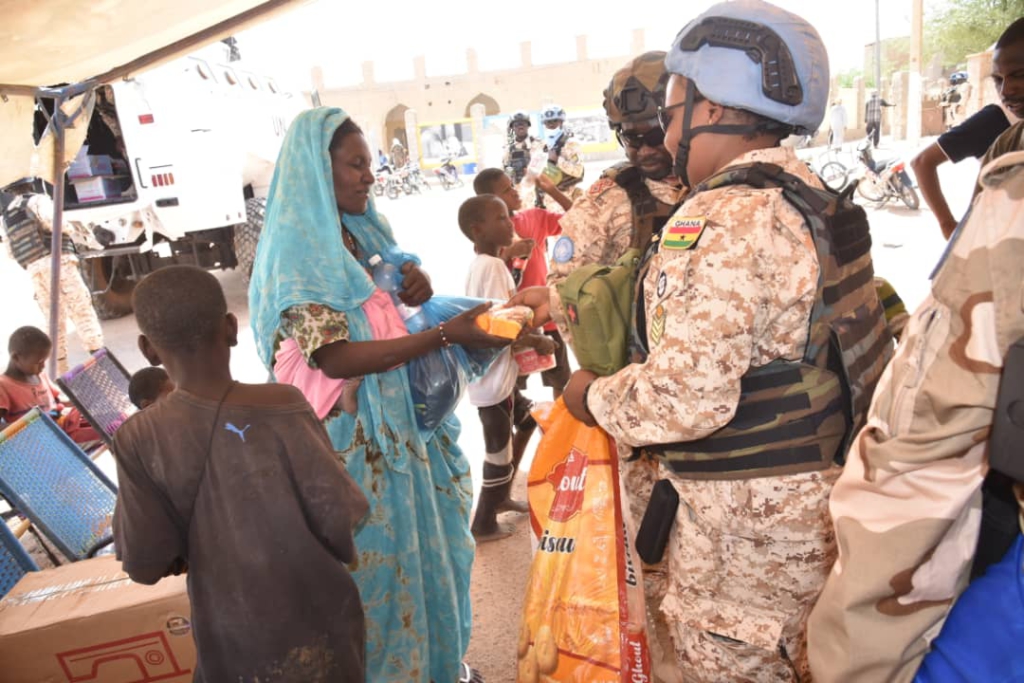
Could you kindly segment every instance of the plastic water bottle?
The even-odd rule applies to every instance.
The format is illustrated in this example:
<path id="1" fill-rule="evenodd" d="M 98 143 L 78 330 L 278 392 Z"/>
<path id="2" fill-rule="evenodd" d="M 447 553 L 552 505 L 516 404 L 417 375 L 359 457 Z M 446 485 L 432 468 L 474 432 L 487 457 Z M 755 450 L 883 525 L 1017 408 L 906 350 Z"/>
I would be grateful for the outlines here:
<path id="1" fill-rule="evenodd" d="M 381 290 L 391 294 L 393 301 L 409 332 L 414 333 L 427 329 L 429 325 L 420 306 L 406 306 L 397 296 L 397 292 L 402 289 L 401 284 L 404 277 L 396 265 L 383 260 L 379 254 L 371 257 L 368 262 L 372 269 L 372 277 L 375 284 Z"/>

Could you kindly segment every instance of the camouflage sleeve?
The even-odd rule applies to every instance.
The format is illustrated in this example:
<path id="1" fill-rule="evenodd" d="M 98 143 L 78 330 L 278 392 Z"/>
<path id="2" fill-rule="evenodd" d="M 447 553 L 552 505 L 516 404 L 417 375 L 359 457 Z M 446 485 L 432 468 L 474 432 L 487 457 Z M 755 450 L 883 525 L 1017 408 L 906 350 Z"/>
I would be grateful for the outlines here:
<path id="1" fill-rule="evenodd" d="M 591 186 L 586 195 L 577 200 L 560 221 L 562 235 L 555 241 L 547 281 L 549 285 L 552 317 L 564 339 L 572 339 L 558 296 L 557 287 L 572 272 L 582 266 L 596 263 L 613 264 L 628 248 L 632 232 L 632 216 L 628 198 L 623 190 L 607 179 L 600 179 Z"/>
<path id="2" fill-rule="evenodd" d="M 54 205 L 51 199 L 45 195 L 35 194 L 28 200 L 27 207 L 40 221 L 45 231 L 52 233 Z M 92 232 L 75 221 L 62 220 L 62 231 L 76 244 L 85 246 L 91 249 L 102 250 L 102 246 L 96 239 Z"/>
<path id="3" fill-rule="evenodd" d="M 579 143 L 574 140 L 569 140 L 563 147 L 559 156 L 557 167 L 564 173 L 573 177 L 582 179 L 584 176 L 584 166 L 581 155 Z"/>
<path id="4" fill-rule="evenodd" d="M 30 197 L 26 203 L 26 209 L 33 213 L 35 217 L 39 220 L 44 230 L 52 233 L 53 229 L 53 220 L 54 206 L 51 200 L 43 195 L 35 194 Z"/>
<path id="5" fill-rule="evenodd" d="M 631 364 L 614 375 L 594 381 L 588 396 L 588 407 L 598 423 L 618 441 L 634 446 L 690 441 L 706 437 L 732 420 L 740 395 L 740 379 L 756 359 L 758 365 L 779 354 L 778 349 L 802 349 L 806 342 L 806 328 L 817 280 L 817 260 L 801 218 L 776 192 L 749 191 L 723 193 L 717 203 L 704 207 L 705 228 L 695 248 L 675 250 L 663 246 L 643 276 L 649 355 L 644 363 Z M 695 206 L 687 204 L 675 216 L 689 218 Z"/>
<path id="6" fill-rule="evenodd" d="M 988 468 L 987 448 L 1003 361 L 1009 346 L 1024 335 L 1021 287 L 1024 277 L 1024 176 L 1024 154 L 1016 154 L 1017 168 L 1000 182 L 987 176 L 965 226 L 953 240 L 933 281 L 930 295 L 908 320 L 903 339 L 875 391 L 866 425 L 857 436 L 829 502 L 840 554 L 809 620 L 809 656 L 815 682 L 910 681 L 965 583 L 977 544 L 980 518 L 980 487 Z"/>

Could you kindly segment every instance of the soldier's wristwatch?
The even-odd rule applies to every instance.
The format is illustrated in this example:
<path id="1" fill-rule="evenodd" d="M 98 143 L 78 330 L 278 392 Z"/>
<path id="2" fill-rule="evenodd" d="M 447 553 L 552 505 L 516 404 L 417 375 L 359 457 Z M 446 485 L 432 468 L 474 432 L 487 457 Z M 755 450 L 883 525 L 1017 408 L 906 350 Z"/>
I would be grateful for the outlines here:
<path id="1" fill-rule="evenodd" d="M 593 380 L 585 386 L 583 391 L 582 398 L 582 402 L 584 410 L 591 419 L 596 421 L 590 409 L 588 404 L 589 392 L 593 383 Z"/>

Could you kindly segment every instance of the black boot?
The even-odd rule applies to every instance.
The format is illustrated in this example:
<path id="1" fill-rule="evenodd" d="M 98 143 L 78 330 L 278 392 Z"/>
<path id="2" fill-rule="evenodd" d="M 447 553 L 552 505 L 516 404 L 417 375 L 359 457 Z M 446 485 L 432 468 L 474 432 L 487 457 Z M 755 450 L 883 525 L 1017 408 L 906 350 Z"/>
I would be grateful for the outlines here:
<path id="1" fill-rule="evenodd" d="M 474 518 L 471 527 L 471 531 L 478 543 L 500 540 L 513 534 L 515 530 L 514 524 L 499 524 L 497 520 L 498 506 L 507 495 L 512 481 L 513 472 L 512 465 L 494 465 L 485 461 L 483 471 L 483 483 Z"/>

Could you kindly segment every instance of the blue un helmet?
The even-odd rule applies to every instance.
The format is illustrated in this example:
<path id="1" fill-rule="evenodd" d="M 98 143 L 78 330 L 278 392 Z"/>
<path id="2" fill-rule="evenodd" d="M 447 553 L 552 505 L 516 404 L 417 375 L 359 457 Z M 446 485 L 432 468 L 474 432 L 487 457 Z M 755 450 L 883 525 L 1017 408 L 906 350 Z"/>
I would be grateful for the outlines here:
<path id="1" fill-rule="evenodd" d="M 687 182 L 685 169 L 691 139 L 700 132 L 743 135 L 754 131 L 755 126 L 729 125 L 690 127 L 691 117 L 697 90 L 706 98 L 718 104 L 754 113 L 778 123 L 779 131 L 807 135 L 816 131 L 825 115 L 829 89 L 828 54 L 818 32 L 803 18 L 762 0 L 735 0 L 714 5 L 684 27 L 676 37 L 665 61 L 667 72 L 686 77 L 688 82 L 682 135 L 676 157 L 675 169 L 678 177 Z"/>
<path id="2" fill-rule="evenodd" d="M 561 106 L 552 104 L 544 109 L 541 114 L 541 123 L 545 124 L 550 121 L 564 121 L 566 117 L 565 111 Z"/>

